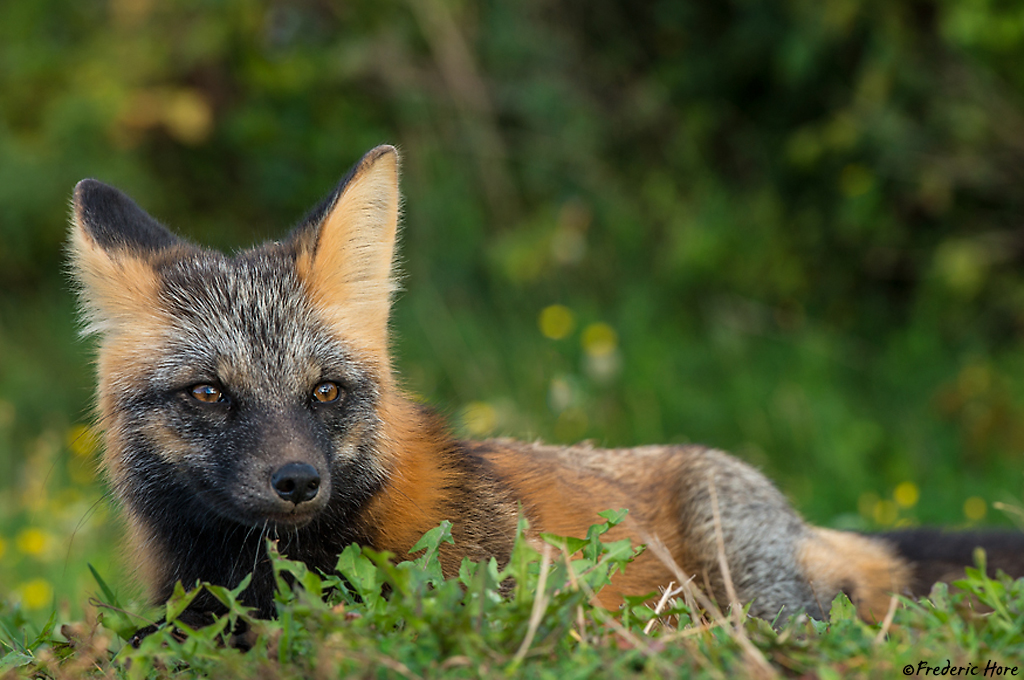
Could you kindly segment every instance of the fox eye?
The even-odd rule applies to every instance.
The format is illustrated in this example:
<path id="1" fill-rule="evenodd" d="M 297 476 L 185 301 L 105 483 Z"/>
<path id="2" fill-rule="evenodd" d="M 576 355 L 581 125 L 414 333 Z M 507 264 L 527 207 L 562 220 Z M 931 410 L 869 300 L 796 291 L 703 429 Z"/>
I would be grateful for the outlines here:
<path id="1" fill-rule="evenodd" d="M 313 396 L 316 401 L 322 403 L 331 403 L 337 401 L 340 397 L 342 393 L 342 389 L 337 383 L 330 381 L 325 381 L 317 384 L 313 391 Z"/>
<path id="2" fill-rule="evenodd" d="M 190 395 L 197 400 L 206 403 L 215 403 L 225 401 L 225 396 L 220 388 L 210 384 L 200 384 L 193 386 L 190 390 Z"/>

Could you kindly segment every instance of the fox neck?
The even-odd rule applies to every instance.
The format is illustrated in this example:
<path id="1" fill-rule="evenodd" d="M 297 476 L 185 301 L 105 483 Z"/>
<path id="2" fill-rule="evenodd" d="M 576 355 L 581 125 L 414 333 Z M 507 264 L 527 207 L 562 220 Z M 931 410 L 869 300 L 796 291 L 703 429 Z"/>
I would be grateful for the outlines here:
<path id="1" fill-rule="evenodd" d="M 512 551 L 520 506 L 510 488 L 485 459 L 475 453 L 474 447 L 453 438 L 442 419 L 430 410 L 400 396 L 385 402 L 381 415 L 388 428 L 385 442 L 389 467 L 380 490 L 367 503 L 357 523 L 358 530 L 376 549 L 389 551 L 398 559 L 405 559 L 422 535 L 445 520 L 451 521 L 453 543 L 440 546 L 440 561 L 443 572 L 449 576 L 457 574 L 463 557 L 481 561 L 494 556 L 503 565 Z"/>
<path id="2" fill-rule="evenodd" d="M 450 493 L 466 484 L 468 472 L 459 464 L 454 452 L 459 445 L 450 435 L 443 421 L 428 408 L 417 405 L 396 391 L 388 391 L 379 410 L 383 429 L 379 444 L 384 473 L 384 479 L 380 489 L 364 507 L 356 524 L 360 534 L 366 536 L 373 547 L 391 552 L 399 559 L 405 558 L 412 547 L 426 531 L 449 519 Z"/>

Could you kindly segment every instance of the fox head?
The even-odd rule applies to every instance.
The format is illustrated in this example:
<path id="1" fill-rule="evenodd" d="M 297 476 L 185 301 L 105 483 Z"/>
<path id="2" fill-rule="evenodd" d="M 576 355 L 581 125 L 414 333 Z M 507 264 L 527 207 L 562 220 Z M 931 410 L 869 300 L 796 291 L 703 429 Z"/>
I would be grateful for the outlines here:
<path id="1" fill-rule="evenodd" d="M 365 502 L 387 475 L 391 435 L 384 425 L 392 386 L 387 330 L 390 302 L 396 286 L 393 262 L 399 216 L 398 155 L 394 147 L 382 146 L 371 151 L 346 175 L 332 195 L 283 241 L 269 243 L 229 256 L 199 247 L 171 233 L 118 190 L 94 180 L 82 180 L 74 191 L 70 246 L 73 274 L 78 281 L 85 333 L 98 336 L 98 409 L 106 443 L 105 466 L 115 491 L 127 509 L 131 527 L 143 543 L 165 536 L 184 518 L 203 527 L 279 527 L 294 531 L 314 521 L 344 521 L 343 514 Z"/>

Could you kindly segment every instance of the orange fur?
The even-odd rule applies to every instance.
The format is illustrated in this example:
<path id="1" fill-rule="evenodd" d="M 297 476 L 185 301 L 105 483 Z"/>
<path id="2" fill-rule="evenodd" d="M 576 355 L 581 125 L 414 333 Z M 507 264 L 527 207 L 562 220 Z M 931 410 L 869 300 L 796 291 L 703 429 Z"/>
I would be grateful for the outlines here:
<path id="1" fill-rule="evenodd" d="M 99 414 L 116 414 L 113 404 L 115 395 L 134 388 L 134 382 L 149 372 L 167 333 L 170 322 L 159 303 L 160 280 L 149 262 L 127 251 L 108 251 L 98 245 L 90 236 L 84 226 L 82 215 L 76 210 L 73 217 L 71 252 L 80 285 L 89 291 L 84 310 L 85 333 L 101 333 L 105 336 L 97 358 L 99 382 Z M 113 453 L 120 448 L 108 442 L 103 463 L 109 475 L 116 479 L 122 475 L 122 461 Z M 103 425 L 110 435 L 112 423 L 104 421 Z"/>
<path id="2" fill-rule="evenodd" d="M 130 555 L 128 563 L 132 565 L 137 572 L 138 578 L 147 586 L 149 597 L 157 597 L 157 584 L 164 580 L 164 575 L 167 569 L 168 561 L 165 555 L 161 554 L 153 537 L 142 523 L 127 521 L 128 534 L 127 551 Z"/>
<path id="3" fill-rule="evenodd" d="M 89 291 L 85 309 L 86 333 L 105 333 L 109 337 L 130 330 L 133 336 L 148 329 L 159 328 L 165 323 L 158 311 L 159 280 L 151 266 L 138 258 L 123 252 L 112 254 L 98 246 L 89 236 L 76 215 L 71 248 L 73 263 L 82 286 Z"/>
<path id="4" fill-rule="evenodd" d="M 902 593 L 911 580 L 910 570 L 906 564 L 895 556 L 891 549 L 877 541 L 855 534 L 814 527 L 812 537 L 799 548 L 798 560 L 807 574 L 811 575 L 811 585 L 827 592 L 842 588 L 852 592 L 852 599 L 856 605 L 860 616 L 869 621 L 877 621 L 886 615 L 892 593 Z M 823 601 L 822 606 L 827 607 L 829 603 Z"/>
<path id="5" fill-rule="evenodd" d="M 648 538 L 656 536 L 666 544 L 675 559 L 689 572 L 691 561 L 683 548 L 678 525 L 678 499 L 672 496 L 670 486 L 652 483 L 637 469 L 622 469 L 616 477 L 607 476 L 598 471 L 575 467 L 551 456 L 538 455 L 528 456 L 521 450 L 499 450 L 487 457 L 499 473 L 514 489 L 515 496 L 521 501 L 524 513 L 533 521 L 531 534 L 550 533 L 558 535 L 584 537 L 590 526 L 603 521 L 598 513 L 607 509 L 628 508 L 630 512 L 624 521 L 606 534 L 605 540 L 629 539 L 637 546 Z M 635 595 L 651 593 L 664 586 L 673 578 L 671 569 L 650 552 L 644 552 L 625 571 L 613 577 L 612 583 L 601 592 L 598 600 L 604 607 L 613 608 L 620 606 L 624 594 Z"/>
<path id="6" fill-rule="evenodd" d="M 364 514 L 364 522 L 378 538 L 379 546 L 403 558 L 424 533 L 446 519 L 443 505 L 445 498 L 439 491 L 449 486 L 456 479 L 452 471 L 443 468 L 436 449 L 442 444 L 414 426 L 417 419 L 409 411 L 409 404 L 393 400 L 382 409 L 382 418 L 387 425 L 388 440 L 385 446 L 390 455 L 386 486 L 370 503 Z"/>

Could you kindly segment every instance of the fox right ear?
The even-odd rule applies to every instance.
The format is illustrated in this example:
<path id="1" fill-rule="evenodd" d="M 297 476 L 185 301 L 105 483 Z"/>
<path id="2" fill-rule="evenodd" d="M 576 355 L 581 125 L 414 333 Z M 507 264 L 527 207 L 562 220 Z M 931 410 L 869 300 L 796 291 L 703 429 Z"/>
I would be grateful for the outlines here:
<path id="1" fill-rule="evenodd" d="M 308 223 L 294 232 L 292 238 L 297 250 L 296 269 L 312 298 L 329 321 L 347 340 L 382 357 L 387 356 L 387 327 L 391 298 L 397 287 L 393 264 L 399 220 L 399 159 L 397 149 L 383 144 L 368 152 L 342 181 L 332 196 Z"/>
<path id="2" fill-rule="evenodd" d="M 86 333 L 107 333 L 154 314 L 159 290 L 156 274 L 149 263 L 150 257 L 161 251 L 185 243 L 152 218 L 121 191 L 92 179 L 80 181 L 74 191 L 70 246 L 72 272 L 79 284 Z"/>

